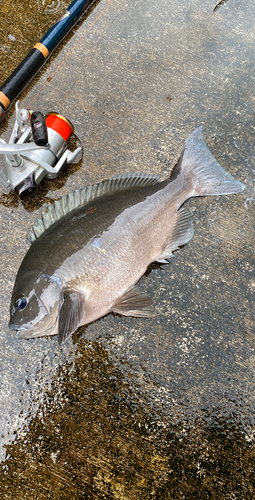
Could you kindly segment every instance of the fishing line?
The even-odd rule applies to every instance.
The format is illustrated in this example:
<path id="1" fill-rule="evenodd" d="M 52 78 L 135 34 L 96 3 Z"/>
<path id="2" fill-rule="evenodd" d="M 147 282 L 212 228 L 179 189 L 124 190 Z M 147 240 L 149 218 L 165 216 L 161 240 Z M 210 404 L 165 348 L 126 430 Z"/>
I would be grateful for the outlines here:
<path id="1" fill-rule="evenodd" d="M 40 93 L 44 88 L 52 79 L 58 72 L 65 63 L 72 53 L 81 42 L 82 40 L 87 34 L 98 20 L 108 8 L 112 2 L 114 0 L 109 0 L 109 1 L 105 7 L 91 24 L 85 32 L 74 46 L 68 53 L 64 60 L 62 62 L 52 74 L 50 77 L 48 77 L 46 81 L 38 91 L 36 94 L 27 106 L 27 108 L 29 108 L 32 102 L 37 98 Z M 94 53 L 97 49 L 104 37 L 103 37 L 93 52 Z M 114 19 L 113 23 L 117 17 L 122 9 L 124 8 L 122 6 L 122 8 Z M 108 30 L 104 36 L 108 33 L 109 30 Z"/>
<path id="2" fill-rule="evenodd" d="M 110 22 L 109 27 L 105 33 L 105 34 L 98 43 L 92 53 L 86 65 L 83 66 L 83 69 L 87 67 L 92 57 L 97 50 L 103 40 L 107 34 L 110 30 L 111 27 L 114 23 L 117 18 L 124 8 L 128 0 L 126 0 L 121 8 L 113 19 L 111 23 Z M 76 81 L 74 81 L 74 83 L 69 87 L 68 92 L 69 94 L 71 90 L 72 90 L 76 83 Z M 61 105 L 65 99 L 64 97 L 61 102 Z"/>

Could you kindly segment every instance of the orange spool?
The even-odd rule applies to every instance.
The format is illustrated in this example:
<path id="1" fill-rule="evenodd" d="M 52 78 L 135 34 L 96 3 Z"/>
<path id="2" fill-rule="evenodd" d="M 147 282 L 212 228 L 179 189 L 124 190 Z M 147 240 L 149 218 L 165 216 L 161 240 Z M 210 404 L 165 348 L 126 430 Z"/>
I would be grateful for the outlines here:
<path id="1" fill-rule="evenodd" d="M 60 135 L 66 141 L 74 132 L 74 128 L 71 122 L 61 115 L 60 115 L 56 113 L 51 113 L 46 116 L 46 123 L 47 127 L 52 129 Z"/>

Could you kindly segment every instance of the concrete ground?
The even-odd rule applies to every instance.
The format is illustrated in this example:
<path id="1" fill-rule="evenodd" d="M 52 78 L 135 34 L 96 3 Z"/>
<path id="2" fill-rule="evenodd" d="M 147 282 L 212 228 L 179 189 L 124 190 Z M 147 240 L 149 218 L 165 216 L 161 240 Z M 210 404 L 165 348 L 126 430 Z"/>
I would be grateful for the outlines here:
<path id="1" fill-rule="evenodd" d="M 83 158 L 55 181 L 43 181 L 36 198 L 23 203 L 0 186 L 1 261 L 0 376 L 1 473 L 0 498 L 15 499 L 196 499 L 250 499 L 255 497 L 254 464 L 255 395 L 254 268 L 255 163 L 254 156 L 254 9 L 251 1 L 231 0 L 224 2 L 213 12 L 217 0 L 101 0 L 90 14 L 74 31 L 20 97 L 24 106 L 46 112 L 55 110 L 71 119 L 83 146 Z M 157 315 L 151 319 L 136 319 L 110 315 L 80 330 L 59 351 L 57 337 L 18 341 L 8 328 L 10 296 L 17 271 L 27 250 L 26 233 L 49 202 L 73 190 L 123 172 L 148 172 L 168 176 L 176 162 L 190 133 L 201 124 L 207 145 L 224 168 L 246 186 L 246 191 L 238 195 L 192 199 L 186 204 L 194 211 L 195 235 L 191 242 L 167 265 L 153 269 L 138 285 L 154 299 Z M 40 37 L 31 19 L 25 29 L 26 21 L 22 17 L 20 27 L 28 51 Z M 3 138 L 8 139 L 14 121 L 13 106 L 1 128 Z M 15 13 L 1 33 L 0 51 L 7 47 L 6 32 L 16 25 Z M 18 56 L 11 45 L 2 60 L 4 79 L 7 59 Z M 37 1 L 28 7 L 36 11 Z M 51 19 L 45 15 L 45 27 Z"/>

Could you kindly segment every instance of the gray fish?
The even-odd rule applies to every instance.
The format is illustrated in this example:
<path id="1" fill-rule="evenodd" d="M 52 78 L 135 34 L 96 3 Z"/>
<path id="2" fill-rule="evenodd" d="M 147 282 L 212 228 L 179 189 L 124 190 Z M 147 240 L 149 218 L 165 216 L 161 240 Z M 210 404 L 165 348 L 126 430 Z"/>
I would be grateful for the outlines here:
<path id="1" fill-rule="evenodd" d="M 57 334 L 60 346 L 79 326 L 92 322 L 112 311 L 126 316 L 149 317 L 154 315 L 152 299 L 137 289 L 136 284 L 152 262 L 168 263 L 174 252 L 190 240 L 194 232 L 192 212 L 181 205 L 190 197 L 209 195 L 224 195 L 243 191 L 246 187 L 222 169 L 205 144 L 201 127 L 194 131 L 188 139 L 180 158 L 170 178 L 161 182 L 158 176 L 143 174 L 123 174 L 69 194 L 52 204 L 28 235 L 31 245 L 19 269 L 13 291 L 10 312 L 10 328 L 17 330 L 17 337 L 26 338 Z"/>

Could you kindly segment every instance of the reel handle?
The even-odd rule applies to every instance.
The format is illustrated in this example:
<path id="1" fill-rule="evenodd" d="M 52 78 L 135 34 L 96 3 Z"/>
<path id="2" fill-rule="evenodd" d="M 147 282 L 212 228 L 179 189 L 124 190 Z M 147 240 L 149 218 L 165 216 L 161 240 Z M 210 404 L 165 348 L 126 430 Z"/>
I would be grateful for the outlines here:
<path id="1" fill-rule="evenodd" d="M 48 132 L 45 118 L 42 112 L 37 111 L 32 113 L 31 118 L 31 128 L 34 141 L 37 146 L 46 146 L 48 143 Z"/>

